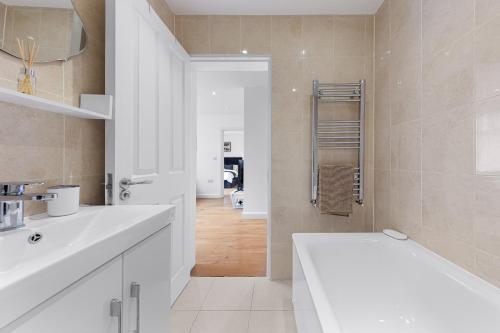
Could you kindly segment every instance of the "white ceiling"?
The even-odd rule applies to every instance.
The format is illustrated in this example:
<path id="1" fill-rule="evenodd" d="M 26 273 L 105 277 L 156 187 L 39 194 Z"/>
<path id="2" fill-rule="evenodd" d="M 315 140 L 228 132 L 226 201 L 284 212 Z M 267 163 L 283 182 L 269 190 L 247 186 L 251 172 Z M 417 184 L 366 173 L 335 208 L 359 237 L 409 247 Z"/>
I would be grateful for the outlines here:
<path id="1" fill-rule="evenodd" d="M 374 14 L 383 2 L 383 0 L 167 0 L 172 10 L 179 15 L 318 15 L 322 14 L 351 15 Z"/>

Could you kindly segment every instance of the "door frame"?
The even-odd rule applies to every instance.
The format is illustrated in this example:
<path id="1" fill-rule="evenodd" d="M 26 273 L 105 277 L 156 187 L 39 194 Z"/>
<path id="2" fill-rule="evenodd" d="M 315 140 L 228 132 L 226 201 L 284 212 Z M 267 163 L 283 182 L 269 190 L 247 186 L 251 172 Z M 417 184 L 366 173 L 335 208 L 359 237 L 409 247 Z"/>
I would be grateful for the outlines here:
<path id="1" fill-rule="evenodd" d="M 267 117 L 267 126 L 268 138 L 266 148 L 267 164 L 268 168 L 267 173 L 267 192 L 268 196 L 267 209 L 267 262 L 266 277 L 271 278 L 271 234 L 272 230 L 271 225 L 272 213 L 271 215 L 272 203 L 271 191 L 272 175 L 272 157 L 271 159 L 272 145 L 272 57 L 267 55 L 196 55 L 191 55 L 191 63 L 195 64 L 203 62 L 222 63 L 240 62 L 257 63 L 266 62 L 268 69 L 267 88 L 269 97 L 267 102 L 268 106 L 266 111 Z M 195 76 L 198 71 L 195 65 L 191 71 Z"/>

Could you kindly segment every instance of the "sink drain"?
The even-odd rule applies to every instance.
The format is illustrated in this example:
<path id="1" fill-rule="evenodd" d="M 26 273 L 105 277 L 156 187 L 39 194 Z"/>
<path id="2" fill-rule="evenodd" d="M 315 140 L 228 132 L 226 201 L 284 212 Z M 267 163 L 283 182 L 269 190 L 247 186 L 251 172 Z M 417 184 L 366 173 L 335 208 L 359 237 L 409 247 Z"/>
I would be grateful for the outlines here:
<path id="1" fill-rule="evenodd" d="M 42 237 L 43 237 L 41 233 L 32 233 L 28 238 L 28 242 L 31 244 L 36 244 L 41 241 Z"/>

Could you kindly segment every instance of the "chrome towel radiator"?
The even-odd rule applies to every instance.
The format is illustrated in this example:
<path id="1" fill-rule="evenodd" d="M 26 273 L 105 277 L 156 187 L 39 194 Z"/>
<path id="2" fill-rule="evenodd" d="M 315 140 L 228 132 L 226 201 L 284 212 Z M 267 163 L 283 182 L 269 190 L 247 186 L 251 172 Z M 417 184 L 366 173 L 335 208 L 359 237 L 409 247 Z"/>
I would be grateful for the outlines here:
<path id="1" fill-rule="evenodd" d="M 318 80 L 313 81 L 312 110 L 311 122 L 312 130 L 312 185 L 311 204 L 317 205 L 318 193 L 319 166 L 318 157 L 318 149 L 354 149 L 358 151 L 358 165 L 355 169 L 355 178 L 353 184 L 353 194 L 358 204 L 362 204 L 364 196 L 364 164 L 365 142 L 365 91 L 366 81 L 362 80 L 356 83 L 320 84 Z M 352 102 L 359 103 L 359 120 L 331 120 L 319 121 L 318 108 L 320 102 Z"/>

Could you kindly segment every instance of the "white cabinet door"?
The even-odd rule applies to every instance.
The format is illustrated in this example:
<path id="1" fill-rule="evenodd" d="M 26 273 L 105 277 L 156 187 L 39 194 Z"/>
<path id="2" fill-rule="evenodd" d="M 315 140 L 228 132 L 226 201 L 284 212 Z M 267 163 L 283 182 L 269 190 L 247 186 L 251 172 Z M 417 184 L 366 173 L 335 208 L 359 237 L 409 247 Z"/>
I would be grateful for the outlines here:
<path id="1" fill-rule="evenodd" d="M 124 332 L 157 333 L 170 333 L 170 258 L 171 236 L 170 225 L 157 233 L 126 252 L 123 257 L 123 286 Z"/>
<path id="2" fill-rule="evenodd" d="M 122 269 L 122 261 L 121 257 L 107 264 L 88 276 L 74 284 L 25 315 L 6 328 L 1 332 L 18 333 L 91 333 L 119 333 L 118 318 L 110 316 L 110 304 L 113 299 L 121 299 L 122 291 L 121 285 Z"/>

